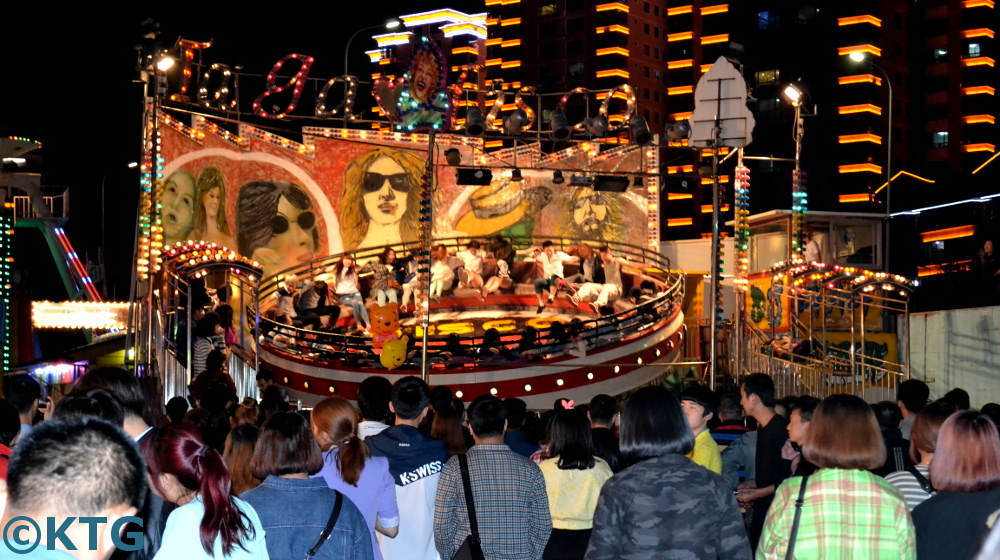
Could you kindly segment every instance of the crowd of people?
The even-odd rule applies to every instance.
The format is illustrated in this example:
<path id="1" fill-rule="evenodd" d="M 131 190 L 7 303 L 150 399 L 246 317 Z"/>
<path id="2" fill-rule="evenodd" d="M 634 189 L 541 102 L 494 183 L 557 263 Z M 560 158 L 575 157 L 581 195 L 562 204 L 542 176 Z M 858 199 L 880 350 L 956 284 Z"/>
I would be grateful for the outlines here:
<path id="1" fill-rule="evenodd" d="M 26 519 L 53 518 L 57 524 L 39 528 L 40 558 L 237 558 L 452 559 L 478 549 L 486 559 L 751 558 L 993 558 L 999 556 L 1000 438 L 996 425 L 998 404 L 971 410 L 968 395 L 959 388 L 930 403 L 927 385 L 913 379 L 900 384 L 896 401 L 870 405 L 854 395 L 775 398 L 773 381 L 765 373 L 744 376 L 736 393 L 721 394 L 697 383 L 677 391 L 650 385 L 621 398 L 598 394 L 585 404 L 558 398 L 550 411 L 528 411 L 524 400 L 483 395 L 467 406 L 445 386 L 432 388 L 413 375 L 395 383 L 374 375 L 359 385 L 356 404 L 336 396 L 323 399 L 310 409 L 294 410 L 280 386 L 265 372 L 258 378 L 262 399 L 238 399 L 222 373 L 188 398 L 177 397 L 153 411 L 148 388 L 129 372 L 118 368 L 95 368 L 85 374 L 54 404 L 31 375 L 7 376 L 0 406 L 0 472 L 3 476 L 5 543 L 19 541 Z"/>

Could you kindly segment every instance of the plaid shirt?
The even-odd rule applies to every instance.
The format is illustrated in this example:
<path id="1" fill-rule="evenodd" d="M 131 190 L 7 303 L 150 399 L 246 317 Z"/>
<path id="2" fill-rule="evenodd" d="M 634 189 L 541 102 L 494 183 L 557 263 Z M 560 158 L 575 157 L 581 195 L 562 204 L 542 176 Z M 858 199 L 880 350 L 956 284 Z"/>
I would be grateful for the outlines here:
<path id="1" fill-rule="evenodd" d="M 504 444 L 477 444 L 467 452 L 476 516 L 485 557 L 492 560 L 517 559 L 540 559 L 550 536 L 552 526 L 544 479 L 540 469 L 526 458 L 513 452 Z M 452 558 L 470 532 L 459 459 L 456 455 L 450 459 L 441 472 L 435 505 L 434 534 L 437 548 L 442 558 Z"/>
<path id="2" fill-rule="evenodd" d="M 899 491 L 881 478 L 866 471 L 837 469 L 821 469 L 808 478 L 797 536 L 794 545 L 794 557 L 798 559 L 916 559 L 915 534 L 913 522 Z M 794 477 L 781 484 L 769 510 L 757 551 L 757 559 L 784 558 L 795 514 L 795 506 L 802 478 Z"/>

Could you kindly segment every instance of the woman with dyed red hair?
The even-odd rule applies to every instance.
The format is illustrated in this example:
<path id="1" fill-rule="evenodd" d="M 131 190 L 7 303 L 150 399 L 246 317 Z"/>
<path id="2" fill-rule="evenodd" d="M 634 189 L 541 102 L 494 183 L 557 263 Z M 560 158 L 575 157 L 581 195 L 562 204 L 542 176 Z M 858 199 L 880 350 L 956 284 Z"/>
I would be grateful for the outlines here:
<path id="1" fill-rule="evenodd" d="M 990 418 L 975 410 L 958 411 L 948 418 L 940 428 L 933 460 L 930 466 L 930 481 L 937 493 L 916 507 L 912 513 L 917 532 L 917 551 L 920 558 L 946 558 L 953 560 L 973 558 L 988 528 L 987 524 L 993 513 L 1000 509 L 1000 438 L 996 427 Z"/>
<path id="2" fill-rule="evenodd" d="M 192 560 L 201 559 L 268 559 L 264 531 L 257 514 L 250 505 L 232 495 L 232 483 L 222 456 L 204 442 L 197 428 L 187 423 L 164 427 L 144 448 L 151 480 L 155 491 L 165 500 L 178 506 L 168 516 L 162 539 L 162 544 L 155 558 Z"/>

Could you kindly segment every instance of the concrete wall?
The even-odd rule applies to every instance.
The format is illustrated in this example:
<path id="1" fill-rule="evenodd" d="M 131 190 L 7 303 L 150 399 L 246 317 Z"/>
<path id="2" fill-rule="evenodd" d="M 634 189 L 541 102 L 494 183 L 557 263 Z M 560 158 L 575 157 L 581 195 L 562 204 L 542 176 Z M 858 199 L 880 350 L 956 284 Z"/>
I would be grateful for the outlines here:
<path id="1" fill-rule="evenodd" d="M 977 408 L 989 402 L 1000 402 L 1000 306 L 911 314 L 910 319 L 911 374 L 916 378 L 927 381 L 931 392 L 931 398 L 938 398 L 952 388 L 960 387 L 970 394 L 972 406 Z"/>

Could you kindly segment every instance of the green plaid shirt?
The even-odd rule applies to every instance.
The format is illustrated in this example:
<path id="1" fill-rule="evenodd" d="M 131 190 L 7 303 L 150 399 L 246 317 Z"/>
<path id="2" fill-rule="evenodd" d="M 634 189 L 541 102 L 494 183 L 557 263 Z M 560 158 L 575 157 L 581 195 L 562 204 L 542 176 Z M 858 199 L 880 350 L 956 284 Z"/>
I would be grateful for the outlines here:
<path id="1" fill-rule="evenodd" d="M 907 560 L 916 558 L 914 526 L 905 503 L 898 490 L 880 477 L 862 470 L 820 469 L 808 479 L 797 536 L 794 545 L 794 557 L 801 560 L 812 559 L 876 559 Z M 757 559 L 785 558 L 802 478 L 793 477 L 780 484 L 768 513 L 756 555 Z"/>

